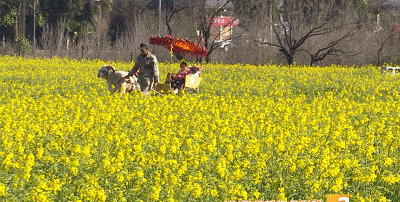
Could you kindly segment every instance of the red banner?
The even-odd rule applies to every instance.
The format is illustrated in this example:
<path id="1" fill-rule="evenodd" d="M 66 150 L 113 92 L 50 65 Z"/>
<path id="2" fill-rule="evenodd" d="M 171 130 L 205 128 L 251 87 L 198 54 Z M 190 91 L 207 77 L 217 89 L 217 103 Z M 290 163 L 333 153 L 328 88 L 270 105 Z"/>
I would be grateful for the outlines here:
<path id="1" fill-rule="evenodd" d="M 235 19 L 231 17 L 227 17 L 223 16 L 224 17 L 216 17 L 214 18 L 212 24 L 210 25 L 214 27 L 218 27 L 223 26 L 223 27 L 232 26 L 230 27 L 237 26 L 239 24 L 239 20 L 237 19 Z"/>

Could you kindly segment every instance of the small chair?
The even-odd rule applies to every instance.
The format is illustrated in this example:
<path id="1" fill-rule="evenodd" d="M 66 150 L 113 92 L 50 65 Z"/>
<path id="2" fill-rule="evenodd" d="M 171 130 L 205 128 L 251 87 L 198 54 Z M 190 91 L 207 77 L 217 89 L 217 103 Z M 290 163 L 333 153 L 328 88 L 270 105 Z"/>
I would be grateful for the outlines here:
<path id="1" fill-rule="evenodd" d="M 196 76 L 186 75 L 185 78 L 185 82 L 181 87 L 179 90 L 179 93 L 183 91 L 186 92 L 193 92 L 197 93 L 198 92 L 198 88 L 200 84 L 201 80 L 200 74 L 201 74 L 202 67 L 194 66 L 198 69 L 199 75 L 200 76 Z M 155 90 L 160 93 L 172 93 L 173 91 L 171 87 L 171 81 L 172 83 L 171 77 L 172 79 L 173 75 L 174 74 L 168 73 L 166 78 L 165 83 L 161 84 L 157 84 L 156 88 Z"/>
<path id="2" fill-rule="evenodd" d="M 191 91 L 196 93 L 198 92 L 198 88 L 200 84 L 201 80 L 201 77 L 186 75 L 185 80 L 185 84 L 184 88 L 185 92 L 189 92 Z"/>
<path id="3" fill-rule="evenodd" d="M 185 92 L 190 92 L 190 91 L 198 93 L 198 88 L 200 84 L 201 80 L 201 73 L 202 67 L 198 66 L 194 66 L 191 68 L 196 68 L 197 70 L 198 76 L 186 75 L 185 80 L 185 84 L 184 88 Z"/>

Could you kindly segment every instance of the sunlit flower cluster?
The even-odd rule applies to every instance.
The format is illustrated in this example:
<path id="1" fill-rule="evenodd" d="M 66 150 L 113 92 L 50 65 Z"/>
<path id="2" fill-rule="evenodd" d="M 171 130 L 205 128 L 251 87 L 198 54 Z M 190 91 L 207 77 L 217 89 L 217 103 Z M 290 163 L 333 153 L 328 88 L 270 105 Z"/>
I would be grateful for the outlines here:
<path id="1" fill-rule="evenodd" d="M 130 70 L 132 63 L 60 59 L 30 59 L 0 55 L 0 201 L 204 201 L 289 199 L 326 199 L 327 194 L 350 194 L 350 201 L 400 201 L 399 133 L 400 129 L 400 76 L 391 74 L 381 75 L 377 67 L 343 67 L 339 66 L 319 67 L 267 65 L 262 66 L 244 65 L 206 64 L 202 73 L 200 92 L 196 94 L 144 96 L 140 93 L 110 95 L 104 79 L 97 78 L 97 72 L 103 64 L 113 65 L 118 70 Z M 161 80 L 169 71 L 169 64 L 160 64 Z M 178 64 L 172 64 L 173 71 L 178 72 Z"/>

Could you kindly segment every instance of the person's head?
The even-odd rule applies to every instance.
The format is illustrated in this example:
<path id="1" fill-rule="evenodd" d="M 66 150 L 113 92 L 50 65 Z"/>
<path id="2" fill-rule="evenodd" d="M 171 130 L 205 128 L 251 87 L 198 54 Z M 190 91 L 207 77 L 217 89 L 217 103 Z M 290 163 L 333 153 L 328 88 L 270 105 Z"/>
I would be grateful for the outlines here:
<path id="1" fill-rule="evenodd" d="M 145 43 L 141 43 L 139 48 L 141 52 L 143 55 L 147 55 L 149 51 L 148 50 L 149 44 Z"/>
<path id="2" fill-rule="evenodd" d="M 188 67 L 187 63 L 185 62 L 181 62 L 180 67 L 182 69 L 184 69 Z"/>

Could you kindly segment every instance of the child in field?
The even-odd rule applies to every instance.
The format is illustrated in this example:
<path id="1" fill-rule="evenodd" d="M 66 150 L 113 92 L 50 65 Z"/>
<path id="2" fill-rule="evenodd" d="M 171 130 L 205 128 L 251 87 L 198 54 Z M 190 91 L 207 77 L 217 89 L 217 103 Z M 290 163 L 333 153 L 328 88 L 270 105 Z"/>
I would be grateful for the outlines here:
<path id="1" fill-rule="evenodd" d="M 186 62 L 182 62 L 180 65 L 181 70 L 177 73 L 178 74 L 173 75 L 171 83 L 171 89 L 174 91 L 172 92 L 179 93 L 177 92 L 181 89 L 185 82 L 185 78 L 190 72 L 189 66 L 188 66 Z"/>

